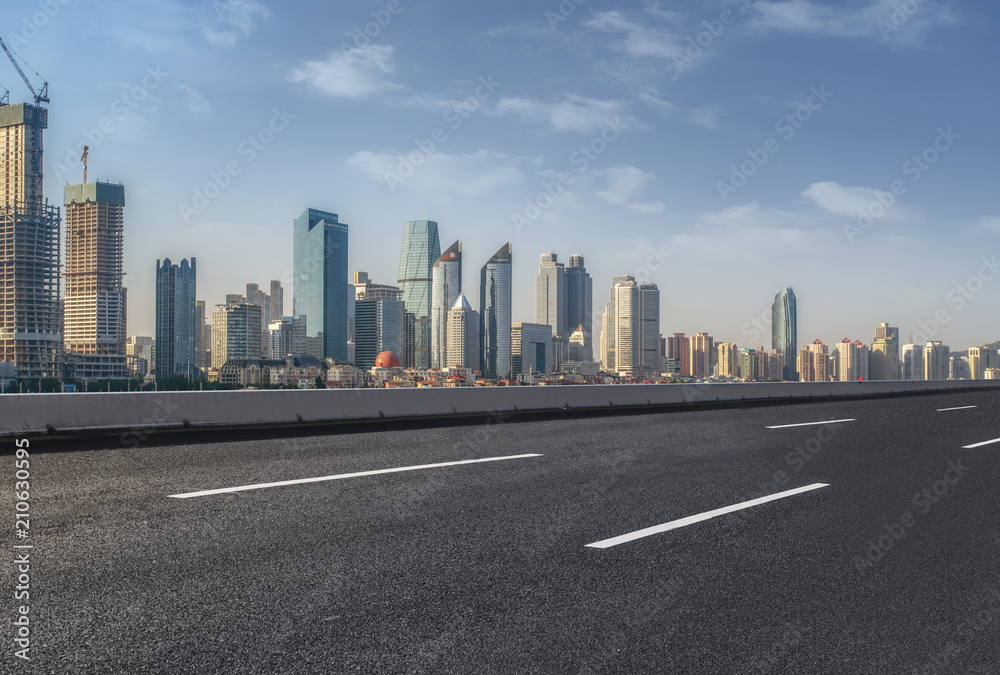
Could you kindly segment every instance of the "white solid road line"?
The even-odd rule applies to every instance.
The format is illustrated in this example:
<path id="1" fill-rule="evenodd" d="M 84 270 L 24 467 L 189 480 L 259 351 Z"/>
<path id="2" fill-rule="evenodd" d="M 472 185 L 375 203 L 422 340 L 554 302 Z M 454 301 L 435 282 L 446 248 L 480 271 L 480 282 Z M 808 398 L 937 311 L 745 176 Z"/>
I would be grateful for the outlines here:
<path id="1" fill-rule="evenodd" d="M 988 445 L 1000 443 L 1000 438 L 995 439 L 965 446 L 963 446 L 963 449 L 972 449 Z"/>
<path id="2" fill-rule="evenodd" d="M 818 483 L 798 488 L 714 510 L 676 520 L 660 525 L 640 530 L 627 534 L 585 545 L 592 548 L 608 548 L 649 536 L 680 528 L 730 513 L 773 501 L 830 486 L 827 484 Z"/>
<path id="3" fill-rule="evenodd" d="M 815 422 L 806 423 L 771 426 L 765 427 L 768 429 L 778 429 L 809 426 L 833 424 L 838 423 L 850 422 L 857 421 L 854 419 L 844 419 L 840 420 L 835 420 Z"/>
<path id="4" fill-rule="evenodd" d="M 524 454 L 520 455 L 457 461 L 369 471 L 310 478 L 241 486 L 170 495 L 169 497 L 181 499 L 252 490 L 283 486 L 311 483 L 385 474 L 479 463 L 537 457 L 543 456 L 540 454 Z"/>
<path id="5" fill-rule="evenodd" d="M 971 405 L 969 406 L 954 407 L 952 408 L 938 409 L 937 411 L 939 412 L 952 411 L 970 409 L 979 407 L 975 405 Z"/>

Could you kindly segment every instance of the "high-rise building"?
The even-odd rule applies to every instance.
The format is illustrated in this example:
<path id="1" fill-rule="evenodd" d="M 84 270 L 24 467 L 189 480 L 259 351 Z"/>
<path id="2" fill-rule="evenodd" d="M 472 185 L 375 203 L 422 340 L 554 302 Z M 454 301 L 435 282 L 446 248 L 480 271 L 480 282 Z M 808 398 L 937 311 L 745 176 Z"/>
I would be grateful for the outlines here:
<path id="1" fill-rule="evenodd" d="M 283 288 L 280 281 L 276 280 L 270 280 L 270 292 L 269 303 L 270 313 L 267 319 L 268 323 L 281 320 L 283 316 L 284 305 L 283 302 Z"/>
<path id="2" fill-rule="evenodd" d="M 430 366 L 431 339 L 430 322 L 432 295 L 432 268 L 434 263 L 440 256 L 440 245 L 437 222 L 431 221 L 409 221 L 404 224 L 403 239 L 397 278 L 398 287 L 402 290 L 406 311 L 414 314 L 414 353 L 413 362 L 407 367 L 414 367 L 418 370 L 427 370 Z"/>
<path id="3" fill-rule="evenodd" d="M 714 349 L 714 341 L 713 337 L 704 332 L 700 332 L 695 335 L 690 337 L 688 342 L 690 371 L 690 376 L 701 378 L 705 378 L 710 377 L 713 373 L 712 357 Z"/>
<path id="4" fill-rule="evenodd" d="M 564 265 L 558 262 L 556 253 L 552 252 L 542 253 L 538 274 L 536 278 L 535 323 L 549 325 L 556 336 L 560 338 L 568 338 L 569 330 L 567 324 L 567 302 L 566 271 Z"/>
<path id="5" fill-rule="evenodd" d="M 513 322 L 511 336 L 512 352 L 512 370 L 514 375 L 523 376 L 538 373 L 550 372 L 554 366 L 553 351 L 552 328 L 548 325 L 520 322 Z"/>
<path id="6" fill-rule="evenodd" d="M 432 296 L 430 324 L 431 336 L 431 367 L 444 368 L 447 360 L 448 318 L 462 290 L 462 243 L 459 239 L 439 256 L 432 267 Z"/>
<path id="7" fill-rule="evenodd" d="M 267 351 L 271 354 L 271 358 L 280 359 L 294 353 L 292 347 L 293 322 L 291 317 L 284 317 L 277 321 L 269 322 L 269 343 Z"/>
<path id="8" fill-rule="evenodd" d="M 797 329 L 797 300 L 794 291 L 790 286 L 778 292 L 772 306 L 772 349 L 777 351 L 781 355 L 784 366 L 783 375 L 783 381 L 795 381 L 799 380 L 799 374 L 796 370 L 796 358 L 798 354 Z"/>
<path id="9" fill-rule="evenodd" d="M 401 361 L 401 367 L 406 368 L 415 368 L 415 340 L 416 326 L 415 315 L 408 311 L 404 313 L 404 340 L 403 351 L 399 354 Z"/>
<path id="10" fill-rule="evenodd" d="M 739 351 L 736 344 L 723 342 L 716 345 L 717 353 L 717 361 L 716 374 L 720 377 L 734 378 L 739 377 L 739 370 L 740 364 Z"/>
<path id="11" fill-rule="evenodd" d="M 262 334 L 259 328 L 264 309 L 259 305 L 247 302 L 214 312 L 212 316 L 213 332 L 212 369 L 220 369 L 228 360 L 261 359 L 264 351 L 262 341 Z"/>
<path id="12" fill-rule="evenodd" d="M 661 371 L 660 352 L 660 292 L 656 283 L 645 283 L 638 286 L 640 315 L 639 320 L 640 329 L 639 336 L 640 368 L 644 374 L 657 374 Z"/>
<path id="13" fill-rule="evenodd" d="M 638 284 L 634 281 L 624 281 L 615 286 L 615 316 L 614 321 L 615 339 L 613 371 L 623 376 L 638 376 L 641 371 L 641 311 Z"/>
<path id="14" fill-rule="evenodd" d="M 155 333 L 156 349 L 156 377 L 160 379 L 177 375 L 182 375 L 191 378 L 197 373 L 197 360 L 195 351 L 197 322 L 196 293 L 196 258 L 192 257 L 189 262 L 186 258 L 175 266 L 169 259 L 157 260 L 156 279 Z"/>
<path id="15" fill-rule="evenodd" d="M 602 318 L 602 330 L 600 346 L 600 360 L 605 371 L 612 372 L 616 371 L 616 335 L 617 331 L 616 320 L 616 288 L 618 284 L 623 282 L 634 281 L 634 277 L 630 275 L 614 275 L 612 281 L 609 296 Z"/>
<path id="16" fill-rule="evenodd" d="M 464 293 L 460 294 L 455 304 L 448 314 L 447 325 L 447 352 L 445 356 L 446 367 L 461 367 L 477 370 L 479 366 L 480 349 L 479 344 L 479 313 L 473 310 Z"/>
<path id="17" fill-rule="evenodd" d="M 911 343 L 902 346 L 902 379 L 908 381 L 920 381 L 924 380 L 924 346 Z"/>
<path id="18" fill-rule="evenodd" d="M 820 340 L 816 340 L 813 344 L 803 347 L 799 354 L 798 370 L 803 382 L 829 382 L 830 357 L 827 345 Z"/>
<path id="19" fill-rule="evenodd" d="M 569 341 L 569 360 L 577 362 L 585 362 L 589 363 L 593 361 L 593 354 L 592 339 L 581 324 L 571 335 Z"/>
<path id="20" fill-rule="evenodd" d="M 0 290 L 2 305 L 2 320 L 0 324 L 0 346 L 3 362 L 12 363 L 18 378 L 30 379 L 58 376 L 58 364 L 62 348 L 60 292 L 59 208 L 48 204 L 43 192 L 43 133 L 47 126 L 48 111 L 40 105 L 22 104 L 0 105 Z"/>
<path id="21" fill-rule="evenodd" d="M 760 362 L 760 355 L 758 350 L 748 348 L 739 349 L 739 375 L 742 380 L 755 381 L 759 380 Z"/>
<path id="22" fill-rule="evenodd" d="M 684 333 L 674 333 L 673 336 L 666 338 L 667 344 L 667 359 L 673 359 L 677 365 L 680 375 L 684 377 L 691 377 L 691 369 L 689 341 Z"/>
<path id="23" fill-rule="evenodd" d="M 309 208 L 294 221 L 294 238 L 293 261 L 294 276 L 293 315 L 297 318 L 305 317 L 306 337 L 306 353 L 320 359 L 330 358 L 345 363 L 349 358 L 348 349 L 349 281 L 348 270 L 348 225 L 339 221 L 337 214 Z"/>
<path id="24" fill-rule="evenodd" d="M 129 336 L 126 341 L 126 364 L 129 375 L 137 377 L 144 377 L 153 367 L 155 360 L 155 339 L 151 336 Z"/>
<path id="25" fill-rule="evenodd" d="M 399 356 L 405 351 L 405 310 L 401 289 L 394 287 L 367 283 L 364 292 L 355 300 L 355 365 L 359 368 L 367 370 L 375 366 L 378 355 L 389 350 Z"/>
<path id="26" fill-rule="evenodd" d="M 210 365 L 210 359 L 211 341 L 210 334 L 211 326 L 207 322 L 208 317 L 207 308 L 207 303 L 203 300 L 196 300 L 195 333 L 195 356 L 196 364 L 199 370 L 207 369 Z"/>
<path id="27" fill-rule="evenodd" d="M 837 368 L 833 374 L 837 381 L 846 382 L 852 382 L 857 381 L 861 378 L 860 357 L 859 351 L 857 343 L 846 338 L 839 343 L 835 345 L 835 354 L 837 358 Z"/>
<path id="28" fill-rule="evenodd" d="M 940 341 L 928 341 L 925 346 L 924 351 L 924 380 L 945 380 L 949 379 L 950 373 L 950 347 L 942 344 Z"/>
<path id="29" fill-rule="evenodd" d="M 123 235 L 125 195 L 122 184 L 96 182 L 65 186 L 66 256 L 65 278 L 66 284 L 63 305 L 63 335 L 67 366 L 73 365 L 70 378 L 82 380 L 126 377 L 125 354 L 126 332 L 126 291 L 123 285 Z"/>
<path id="30" fill-rule="evenodd" d="M 490 380 L 511 378 L 512 271 L 512 248 L 509 242 L 497 251 L 481 269 L 480 282 L 480 348 L 481 352 L 479 368 L 483 377 Z"/>
<path id="31" fill-rule="evenodd" d="M 584 332 L 589 335 L 593 335 L 593 285 L 591 275 L 586 271 L 584 255 L 575 254 L 570 256 L 568 266 L 566 270 L 566 322 L 567 330 L 573 331 L 582 326 Z"/>
<path id="32" fill-rule="evenodd" d="M 870 367 L 872 380 L 898 380 L 900 376 L 899 345 L 899 337 L 898 328 L 890 326 L 886 323 L 881 323 L 876 330 L 875 339 L 872 345 Z"/>
<path id="33" fill-rule="evenodd" d="M 871 379 L 870 371 L 871 352 L 869 347 L 860 340 L 855 341 L 858 352 L 858 372 L 859 378 L 866 381 Z"/>
<path id="34" fill-rule="evenodd" d="M 998 350 L 987 345 L 970 348 L 968 357 L 970 372 L 970 379 L 979 380 L 985 379 L 985 371 L 1000 366 L 998 362 Z"/>

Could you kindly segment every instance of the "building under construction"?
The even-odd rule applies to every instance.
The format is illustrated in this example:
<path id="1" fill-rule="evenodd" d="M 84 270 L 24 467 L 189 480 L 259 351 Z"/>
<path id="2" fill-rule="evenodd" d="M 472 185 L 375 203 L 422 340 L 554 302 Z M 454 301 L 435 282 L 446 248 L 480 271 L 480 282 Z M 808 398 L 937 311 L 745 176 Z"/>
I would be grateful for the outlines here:
<path id="1" fill-rule="evenodd" d="M 61 331 L 59 249 L 60 210 L 49 205 L 43 194 L 43 132 L 47 127 L 47 110 L 40 105 L 22 104 L 0 105 L 0 285 L 3 306 L 0 315 L 0 346 L 3 362 L 13 362 L 19 379 L 35 379 L 58 376 L 58 363 L 62 342 Z"/>

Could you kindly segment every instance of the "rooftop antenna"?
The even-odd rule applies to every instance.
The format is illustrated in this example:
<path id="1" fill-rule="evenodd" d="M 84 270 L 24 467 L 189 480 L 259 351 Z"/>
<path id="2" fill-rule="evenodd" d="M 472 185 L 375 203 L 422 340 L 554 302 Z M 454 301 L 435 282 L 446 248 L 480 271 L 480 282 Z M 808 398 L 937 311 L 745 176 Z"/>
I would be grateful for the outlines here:
<path id="1" fill-rule="evenodd" d="M 83 164 L 83 183 L 86 184 L 87 182 L 87 162 L 89 151 L 89 146 L 85 145 L 83 151 L 82 155 L 81 160 Z"/>

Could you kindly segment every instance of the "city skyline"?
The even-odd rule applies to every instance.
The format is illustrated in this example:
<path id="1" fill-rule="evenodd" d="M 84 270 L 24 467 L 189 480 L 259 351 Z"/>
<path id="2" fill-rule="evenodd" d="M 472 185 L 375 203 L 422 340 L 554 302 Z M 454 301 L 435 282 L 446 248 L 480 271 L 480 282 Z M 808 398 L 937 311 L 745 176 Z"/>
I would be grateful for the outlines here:
<path id="1" fill-rule="evenodd" d="M 118 9 L 110 22 L 102 9 L 61 5 L 42 27 L 33 25 L 34 3 L 16 3 L 26 14 L 4 38 L 50 82 L 52 116 L 46 133 L 46 196 L 56 204 L 61 184 L 80 182 L 79 144 L 91 140 L 91 180 L 122 181 L 131 191 L 124 252 L 130 335 L 152 335 L 153 281 L 146 271 L 155 259 L 201 258 L 200 298 L 213 306 L 228 290 L 254 278 L 289 279 L 291 216 L 312 203 L 333 210 L 355 226 L 348 267 L 390 280 L 400 223 L 417 218 L 436 218 L 445 240 L 465 239 L 465 254 L 481 261 L 507 239 L 521 252 L 513 268 L 513 321 L 532 319 L 532 256 L 551 249 L 583 254 L 601 289 L 592 302 L 603 306 L 609 276 L 627 273 L 661 287 L 663 332 L 706 330 L 719 339 L 746 345 L 774 290 L 793 285 L 802 299 L 801 339 L 869 338 L 870 327 L 886 320 L 899 328 L 901 341 L 935 323 L 943 324 L 931 338 L 962 347 L 998 339 L 990 311 L 999 298 L 993 252 L 999 246 L 996 210 L 989 201 L 989 152 L 997 133 L 989 121 L 990 93 L 961 90 L 968 103 L 959 109 L 947 102 L 957 85 L 928 65 L 946 57 L 953 66 L 984 75 L 996 46 L 987 38 L 993 18 L 970 6 L 961 9 L 930 3 L 887 32 L 877 26 L 892 17 L 892 3 L 877 1 L 849 9 L 812 2 L 703 3 L 677 10 L 669 20 L 648 6 L 626 2 L 612 9 L 578 6 L 570 13 L 523 3 L 466 15 L 450 8 L 404 8 L 372 37 L 357 37 L 380 7 L 358 2 L 332 9 L 313 4 L 300 17 L 273 3 L 245 2 L 208 14 L 189 3 L 170 2 Z M 573 180 L 537 217 L 526 207 L 565 169 Z M 471 39 L 421 54 L 418 40 L 458 28 Z M 798 49 L 805 69 L 773 60 L 767 41 Z M 435 145 L 409 178 L 403 162 L 427 138 Z M 543 55 L 574 81 L 539 73 L 529 55 Z M 718 33 L 693 57 L 684 53 L 708 22 Z M 746 66 L 729 71 L 734 53 L 769 76 L 741 82 Z M 2 80 L 15 102 L 28 94 L 13 75 Z M 110 45 L 80 55 L 80 42 L 106 36 Z M 626 65 L 645 81 L 609 76 Z M 574 154 L 599 137 L 605 151 Z M 209 74 L 197 64 L 207 57 L 218 67 Z M 332 112 L 342 119 L 335 129 L 325 122 Z M 605 242 L 609 222 L 617 235 Z M 432 141 L 439 127 L 448 139 Z M 929 86 L 943 94 L 926 99 Z"/>

